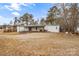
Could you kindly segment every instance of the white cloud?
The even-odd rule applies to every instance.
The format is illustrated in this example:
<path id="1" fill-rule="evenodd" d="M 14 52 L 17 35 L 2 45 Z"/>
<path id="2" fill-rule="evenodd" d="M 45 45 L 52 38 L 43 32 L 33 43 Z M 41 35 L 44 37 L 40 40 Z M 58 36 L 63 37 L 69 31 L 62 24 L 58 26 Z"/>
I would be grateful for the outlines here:
<path id="1" fill-rule="evenodd" d="M 33 3 L 12 3 L 9 5 L 5 5 L 4 7 L 12 11 L 13 10 L 19 11 L 22 10 L 21 6 L 25 6 L 30 8 L 31 7 L 35 6 L 35 4 Z"/>
<path id="2" fill-rule="evenodd" d="M 20 4 L 18 3 L 14 3 L 12 4 L 11 4 L 10 8 L 16 10 L 20 10 Z"/>
<path id="3" fill-rule="evenodd" d="M 28 3 L 30 4 L 26 4 L 27 7 L 31 9 L 35 6 L 37 5 L 33 3 Z"/>
<path id="4" fill-rule="evenodd" d="M 19 11 L 21 10 L 20 5 L 17 3 L 13 3 L 9 5 L 5 5 L 4 7 L 10 10 L 14 10 Z"/>
<path id="5" fill-rule="evenodd" d="M 20 13 L 16 12 L 12 12 L 12 15 L 15 16 L 20 16 Z"/>
<path id="6" fill-rule="evenodd" d="M 29 6 L 25 3 L 20 3 L 20 5 L 25 6 Z"/>
<path id="7" fill-rule="evenodd" d="M 36 6 L 36 4 L 32 3 L 33 6 Z"/>
<path id="8" fill-rule="evenodd" d="M 32 6 L 36 6 L 36 4 L 32 3 L 18 3 L 23 6 L 28 6 L 26 7 L 30 6 L 28 7 Z"/>
<path id="9" fill-rule="evenodd" d="M 4 6 L 4 7 L 12 11 L 14 9 L 12 9 L 7 5 Z"/>
<path id="10" fill-rule="evenodd" d="M 13 18 L 8 18 L 1 16 L 0 17 L 0 25 L 6 24 L 10 24 L 9 23 L 12 19 Z"/>
<path id="11" fill-rule="evenodd" d="M 0 16 L 0 18 L 3 18 L 3 16 Z"/>

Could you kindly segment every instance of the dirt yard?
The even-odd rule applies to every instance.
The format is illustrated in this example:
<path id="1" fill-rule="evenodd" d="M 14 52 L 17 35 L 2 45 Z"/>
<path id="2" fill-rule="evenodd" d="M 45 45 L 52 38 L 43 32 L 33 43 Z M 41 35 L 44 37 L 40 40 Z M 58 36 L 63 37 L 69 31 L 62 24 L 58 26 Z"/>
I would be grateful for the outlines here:
<path id="1" fill-rule="evenodd" d="M 8 55 L 13 56 L 19 56 L 17 55 L 23 56 L 27 56 L 25 55 L 30 56 L 30 55 L 34 56 L 32 55 L 37 56 L 45 56 L 43 55 L 48 56 L 52 56 L 57 55 L 55 56 L 66 55 L 64 56 L 69 55 L 75 55 L 73 56 L 78 55 L 79 55 L 79 35 L 75 35 L 60 33 L 33 33 L 19 34 L 13 34 L 9 33 L 11 34 L 0 34 L 0 55 L 5 55 L 6 57 L 6 55 L 10 56 Z"/>

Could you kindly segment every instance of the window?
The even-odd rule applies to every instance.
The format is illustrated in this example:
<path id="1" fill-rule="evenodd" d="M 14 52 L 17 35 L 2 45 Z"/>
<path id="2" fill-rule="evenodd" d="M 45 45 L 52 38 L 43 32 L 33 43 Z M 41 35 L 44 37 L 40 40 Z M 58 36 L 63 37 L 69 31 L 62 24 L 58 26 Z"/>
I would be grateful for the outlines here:
<path id="1" fill-rule="evenodd" d="M 57 30 L 57 27 L 56 28 Z"/>
<path id="2" fill-rule="evenodd" d="M 36 29 L 37 31 L 37 26 Z"/>

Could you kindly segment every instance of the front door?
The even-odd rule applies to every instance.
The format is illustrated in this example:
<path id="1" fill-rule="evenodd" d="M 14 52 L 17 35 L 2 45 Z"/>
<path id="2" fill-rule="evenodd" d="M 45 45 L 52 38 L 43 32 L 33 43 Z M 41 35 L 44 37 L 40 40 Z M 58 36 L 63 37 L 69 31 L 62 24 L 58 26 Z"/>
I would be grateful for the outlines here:
<path id="1" fill-rule="evenodd" d="M 32 29 L 33 28 L 29 27 L 29 31 L 32 31 Z"/>

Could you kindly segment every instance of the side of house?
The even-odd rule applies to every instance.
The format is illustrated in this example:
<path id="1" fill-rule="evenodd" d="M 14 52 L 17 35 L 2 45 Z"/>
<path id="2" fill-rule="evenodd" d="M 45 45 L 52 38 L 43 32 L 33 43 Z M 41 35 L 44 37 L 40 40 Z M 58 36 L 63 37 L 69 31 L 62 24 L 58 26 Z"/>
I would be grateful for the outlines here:
<path id="1" fill-rule="evenodd" d="M 35 32 L 44 31 L 44 26 L 40 25 L 28 25 L 26 26 L 20 25 L 18 26 L 17 27 L 17 32 Z"/>
<path id="2" fill-rule="evenodd" d="M 18 27 L 14 25 L 6 25 L 2 27 L 4 33 L 5 32 L 16 32 L 18 30 L 16 28 Z"/>
<path id="3" fill-rule="evenodd" d="M 58 25 L 47 25 L 43 28 L 47 31 L 50 32 L 60 32 L 60 26 Z"/>

